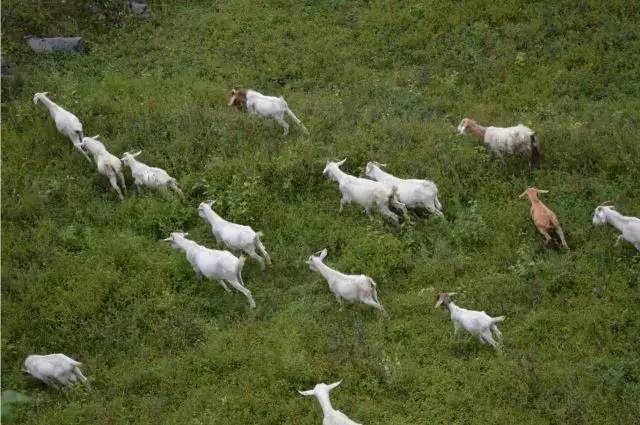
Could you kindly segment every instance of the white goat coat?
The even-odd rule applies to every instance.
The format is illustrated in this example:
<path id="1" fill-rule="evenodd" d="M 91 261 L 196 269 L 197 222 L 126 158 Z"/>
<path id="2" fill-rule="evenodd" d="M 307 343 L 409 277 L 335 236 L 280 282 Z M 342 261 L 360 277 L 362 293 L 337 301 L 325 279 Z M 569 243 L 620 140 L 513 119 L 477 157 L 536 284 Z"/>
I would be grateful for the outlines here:
<path id="1" fill-rule="evenodd" d="M 362 425 L 352 420 L 340 411 L 333 408 L 330 401 L 329 391 L 338 386 L 341 381 L 330 385 L 318 384 L 313 390 L 299 391 L 299 393 L 306 396 L 310 396 L 312 395 L 316 397 L 320 405 L 324 415 L 322 425 Z"/>
<path id="2" fill-rule="evenodd" d="M 402 179 L 384 171 L 376 163 L 367 163 L 366 175 L 371 178 L 385 185 L 390 189 L 397 186 L 397 194 L 398 200 L 409 208 L 424 208 L 437 215 L 442 216 L 442 206 L 437 196 L 438 190 L 434 182 L 422 179 Z"/>
<path id="3" fill-rule="evenodd" d="M 487 127 L 484 136 L 484 142 L 489 150 L 497 154 L 514 154 L 531 152 L 531 138 L 535 133 L 533 130 L 521 124 L 511 127 Z"/>
<path id="4" fill-rule="evenodd" d="M 56 387 L 60 385 L 66 387 L 70 386 L 78 380 L 87 384 L 87 380 L 78 367 L 81 363 L 72 359 L 64 354 L 58 353 L 57 354 L 41 355 L 29 355 L 24 362 L 25 371 L 30 375 L 48 385 Z"/>
<path id="5" fill-rule="evenodd" d="M 286 113 L 305 133 L 309 133 L 307 129 L 293 112 L 289 108 L 287 103 L 282 96 L 278 97 L 264 95 L 256 91 L 250 89 L 246 91 L 246 109 L 249 114 L 256 115 L 265 118 L 273 118 L 284 128 L 284 135 L 288 135 L 289 126 L 284 118 Z"/>
<path id="6" fill-rule="evenodd" d="M 96 164 L 97 169 L 99 173 L 105 176 L 108 176 L 114 173 L 120 173 L 122 170 L 122 163 L 120 159 L 114 155 L 108 152 L 104 144 L 94 138 L 84 137 L 83 140 L 83 145 L 92 155 Z"/>
<path id="7" fill-rule="evenodd" d="M 468 310 L 457 306 L 451 301 L 447 306 L 449 310 L 451 319 L 453 323 L 456 335 L 462 327 L 463 328 L 478 339 L 482 343 L 488 343 L 497 349 L 499 345 L 493 338 L 492 331 L 494 332 L 497 339 L 500 340 L 502 336 L 495 323 L 503 321 L 506 318 L 503 316 L 492 318 L 483 311 L 478 311 Z"/>
<path id="8" fill-rule="evenodd" d="M 130 168 L 136 185 L 144 186 L 155 189 L 168 187 L 171 183 L 175 183 L 176 179 L 170 176 L 165 170 L 155 167 L 149 166 L 137 160 L 133 159 L 125 161 L 125 162 Z"/>
<path id="9" fill-rule="evenodd" d="M 597 225 L 606 223 L 611 225 L 621 232 L 621 234 L 618 238 L 618 240 L 622 238 L 632 244 L 640 252 L 640 219 L 635 217 L 623 215 L 609 206 L 599 206 L 596 210 L 593 219 L 594 225 Z"/>
<path id="10" fill-rule="evenodd" d="M 73 114 L 52 101 L 43 93 L 37 93 L 34 97 L 34 102 L 37 101 L 41 102 L 48 110 L 52 119 L 53 119 L 57 129 L 60 133 L 70 139 L 73 144 L 77 145 L 82 142 L 83 134 L 83 128 L 79 119 Z"/>

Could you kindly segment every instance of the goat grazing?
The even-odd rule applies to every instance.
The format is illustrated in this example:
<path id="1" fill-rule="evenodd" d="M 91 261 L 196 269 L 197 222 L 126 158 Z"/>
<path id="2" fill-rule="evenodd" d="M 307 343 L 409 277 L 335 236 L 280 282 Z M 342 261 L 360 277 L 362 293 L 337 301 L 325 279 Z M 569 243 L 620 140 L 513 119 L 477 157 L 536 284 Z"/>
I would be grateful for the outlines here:
<path id="1" fill-rule="evenodd" d="M 483 127 L 473 120 L 465 117 L 457 127 L 459 133 L 464 135 L 471 133 L 483 140 L 488 149 L 496 155 L 504 164 L 504 155 L 531 153 L 531 163 L 534 168 L 539 167 L 540 155 L 540 144 L 537 135 L 535 131 L 521 124 L 511 127 Z"/>
<path id="2" fill-rule="evenodd" d="M 104 176 L 107 177 L 111 185 L 117 193 L 121 201 L 124 200 L 123 194 L 118 185 L 117 177 L 119 180 L 125 195 L 127 192 L 125 180 L 122 170 L 122 164 L 120 159 L 107 151 L 103 143 L 98 140 L 98 135 L 91 137 L 84 137 L 82 142 L 81 147 L 92 155 L 96 164 L 98 172 Z"/>
<path id="3" fill-rule="evenodd" d="M 334 294 L 340 306 L 341 311 L 343 308 L 343 299 L 349 301 L 358 301 L 375 308 L 379 310 L 386 315 L 386 311 L 378 299 L 376 282 L 371 278 L 365 275 L 347 275 L 337 271 L 327 266 L 323 262 L 327 255 L 327 250 L 323 249 L 322 251 L 310 256 L 306 263 L 309 265 L 310 269 L 322 275 L 328 283 L 330 289 Z"/>
<path id="4" fill-rule="evenodd" d="M 329 392 L 341 384 L 342 381 L 327 385 L 322 383 L 317 384 L 313 389 L 304 391 L 297 390 L 302 396 L 315 396 L 317 399 L 322 409 L 324 416 L 322 424 L 325 425 L 361 425 L 358 423 L 353 421 L 340 411 L 333 409 L 330 401 Z"/>
<path id="5" fill-rule="evenodd" d="M 121 159 L 124 164 L 130 168 L 134 179 L 134 183 L 138 191 L 144 186 L 154 189 L 158 189 L 165 190 L 169 188 L 176 192 L 180 197 L 184 199 L 184 195 L 177 183 L 176 179 L 170 176 L 165 170 L 155 167 L 149 166 L 139 161 L 135 158 L 141 154 L 141 150 L 133 154 L 126 151 Z"/>
<path id="6" fill-rule="evenodd" d="M 261 241 L 262 232 L 256 232 L 249 226 L 237 224 L 227 221 L 218 215 L 212 208 L 215 202 L 213 201 L 203 202 L 198 206 L 198 215 L 211 225 L 211 230 L 218 244 L 222 243 L 228 248 L 245 252 L 250 257 L 258 261 L 261 265 L 261 269 L 265 269 L 265 264 L 271 264 L 270 258 L 264 246 Z"/>
<path id="7" fill-rule="evenodd" d="M 455 293 L 439 293 L 435 307 L 436 308 L 443 304 L 449 311 L 454 327 L 454 335 L 457 335 L 460 329 L 463 328 L 478 339 L 482 343 L 488 343 L 499 352 L 502 339 L 502 334 L 495 324 L 505 320 L 506 316 L 501 316 L 493 318 L 488 315 L 483 311 L 476 311 L 464 309 L 455 305 L 451 298 Z"/>
<path id="8" fill-rule="evenodd" d="M 41 355 L 29 355 L 24 362 L 24 371 L 30 375 L 48 385 L 57 389 L 71 387 L 78 379 L 88 388 L 90 388 L 87 378 L 83 375 L 79 367 L 81 363 L 72 359 L 64 354 L 58 353 L 57 354 Z"/>
<path id="9" fill-rule="evenodd" d="M 616 211 L 614 205 L 603 205 L 596 207 L 593 218 L 593 224 L 596 225 L 610 224 L 611 225 L 622 233 L 616 238 L 616 247 L 623 239 L 629 242 L 640 252 L 640 219 L 632 216 L 625 216 Z"/>
<path id="10" fill-rule="evenodd" d="M 285 112 L 307 135 L 309 131 L 289 108 L 287 103 L 281 95 L 281 97 L 267 96 L 253 90 L 237 89 L 232 89 L 229 106 L 234 106 L 239 110 L 246 108 L 247 112 L 252 115 L 257 115 L 263 118 L 272 118 L 280 124 L 284 129 L 285 137 L 289 131 L 289 124 L 284 120 Z"/>
<path id="11" fill-rule="evenodd" d="M 251 293 L 244 285 L 241 273 L 246 258 L 243 254 L 238 258 L 228 251 L 215 250 L 204 247 L 191 240 L 187 239 L 188 233 L 178 232 L 172 232 L 169 238 L 163 239 L 163 241 L 170 242 L 173 248 L 185 252 L 188 261 L 197 275 L 198 279 L 202 279 L 203 276 L 210 280 L 217 280 L 226 292 L 231 292 L 226 283 L 228 283 L 233 287 L 244 295 L 248 300 L 251 308 L 255 308 L 256 305 Z"/>
<path id="12" fill-rule="evenodd" d="M 547 206 L 540 201 L 538 197 L 539 193 L 549 193 L 545 190 L 540 190 L 534 187 L 529 187 L 518 197 L 522 198 L 527 195 L 531 203 L 530 214 L 537 229 L 545 237 L 545 245 L 547 245 L 552 239 L 548 232 L 553 229 L 560 239 L 563 247 L 567 250 L 570 250 L 566 242 L 563 231 L 557 218 L 554 212 L 550 210 Z"/>
<path id="13" fill-rule="evenodd" d="M 340 213 L 343 209 L 344 205 L 350 202 L 354 202 L 365 208 L 366 213 L 370 215 L 372 207 L 376 207 L 381 214 L 390 219 L 397 225 L 399 224 L 399 216 L 390 209 L 393 208 L 400 211 L 405 219 L 408 219 L 406 206 L 398 200 L 398 186 L 392 186 L 390 187 L 382 183 L 367 179 L 356 177 L 343 172 L 339 167 L 346 161 L 346 159 L 336 162 L 328 161 L 322 173 L 327 176 L 332 180 L 338 182 L 342 196 L 340 202 Z"/>
<path id="14" fill-rule="evenodd" d="M 41 104 L 48 109 L 52 119 L 54 120 L 57 130 L 71 141 L 76 150 L 83 154 L 88 161 L 91 162 L 91 160 L 81 146 L 83 139 L 83 128 L 81 123 L 75 115 L 56 104 L 48 98 L 48 92 L 35 93 L 33 100 L 35 105 Z"/>
<path id="15" fill-rule="evenodd" d="M 442 207 L 438 199 L 438 189 L 434 182 L 428 180 L 412 179 L 400 179 L 382 170 L 387 165 L 374 162 L 368 162 L 365 169 L 366 176 L 390 187 L 397 187 L 398 200 L 408 208 L 424 208 L 430 212 L 443 218 Z"/>

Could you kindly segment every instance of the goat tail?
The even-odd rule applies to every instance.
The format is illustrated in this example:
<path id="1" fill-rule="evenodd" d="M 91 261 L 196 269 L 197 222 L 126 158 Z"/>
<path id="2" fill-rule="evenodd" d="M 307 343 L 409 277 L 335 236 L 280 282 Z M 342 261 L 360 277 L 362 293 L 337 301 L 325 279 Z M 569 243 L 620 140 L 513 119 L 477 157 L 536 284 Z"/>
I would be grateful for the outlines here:
<path id="1" fill-rule="evenodd" d="M 434 204 L 438 211 L 442 212 L 442 206 L 436 194 L 434 197 Z"/>
<path id="2" fill-rule="evenodd" d="M 535 168 L 539 168 L 540 162 L 540 145 L 539 140 L 536 134 L 534 133 L 530 136 L 531 158 L 531 162 L 533 167 Z"/>
<path id="3" fill-rule="evenodd" d="M 380 302 L 377 293 L 377 285 L 375 281 L 373 279 L 369 278 L 368 279 L 369 284 L 370 282 L 371 288 L 370 286 L 371 294 L 373 299 L 376 303 L 380 304 Z"/>
<path id="4" fill-rule="evenodd" d="M 266 264 L 271 265 L 271 261 L 270 257 L 260 239 L 263 235 L 263 232 L 259 231 L 257 231 L 254 240 L 254 244 L 256 248 L 259 252 L 261 256 L 265 259 Z"/>
<path id="5" fill-rule="evenodd" d="M 241 254 L 238 260 L 238 262 L 236 268 L 236 276 L 239 282 L 244 286 L 245 286 L 241 273 L 244 266 L 246 260 L 246 256 L 242 254 Z"/>
<path id="6" fill-rule="evenodd" d="M 505 320 L 506 318 L 506 316 L 498 316 L 500 317 L 491 318 L 491 323 L 493 324 L 501 322 Z"/>
<path id="7" fill-rule="evenodd" d="M 301 128 L 307 135 L 309 131 L 293 112 L 289 109 L 289 108 L 285 101 L 285 110 L 287 113 L 296 124 L 301 127 Z"/>

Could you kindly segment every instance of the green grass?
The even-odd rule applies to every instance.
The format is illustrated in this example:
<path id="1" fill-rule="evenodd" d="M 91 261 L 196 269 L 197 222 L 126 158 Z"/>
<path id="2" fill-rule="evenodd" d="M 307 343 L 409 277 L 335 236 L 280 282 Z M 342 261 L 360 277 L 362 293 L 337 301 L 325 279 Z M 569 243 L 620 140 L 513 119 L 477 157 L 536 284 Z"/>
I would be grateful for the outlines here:
<path id="1" fill-rule="evenodd" d="M 332 395 L 334 406 L 364 424 L 635 424 L 640 416 L 640 255 L 628 243 L 614 248 L 615 230 L 590 225 L 594 207 L 612 199 L 620 211 L 639 217 L 640 147 L 640 6 L 633 2 L 544 2 L 250 1 L 152 3 L 155 19 L 143 22 L 125 14 L 87 16 L 85 1 L 53 7 L 14 0 L 3 3 L 3 52 L 16 74 L 2 83 L 2 387 L 33 396 L 33 402 L 13 407 L 16 424 L 320 424 L 323 416 L 315 400 L 297 394 L 319 382 L 345 381 Z M 198 282 L 184 257 L 158 241 L 177 229 L 188 230 L 195 240 L 212 247 L 215 241 L 195 209 L 200 200 L 217 198 L 220 213 L 262 231 L 275 265 L 263 273 L 250 261 L 243 275 L 259 307 L 250 312 L 241 294 L 225 294 L 217 283 Z M 367 160 L 386 162 L 395 175 L 432 178 L 438 185 L 447 220 L 419 217 L 398 232 L 378 217 L 370 222 L 355 205 L 338 214 L 339 189 L 320 174 L 327 159 L 345 158 L 347 172 L 360 175 Z M 112 153 L 143 149 L 142 161 L 165 168 L 180 181 L 188 201 L 148 193 L 120 202 L 102 179 L 55 129 L 45 110 L 34 107 L 31 99 L 35 91 L 45 91 L 82 120 L 87 135 L 100 134 Z M 526 158 L 510 160 L 506 170 L 475 141 L 455 135 L 454 127 L 464 115 L 495 125 L 526 124 L 540 132 L 543 156 L 541 170 L 530 174 Z M 390 314 L 388 322 L 366 306 L 350 305 L 341 312 L 323 280 L 303 263 L 309 254 L 327 247 L 329 264 L 345 272 L 367 273 L 379 283 L 378 295 Z M 446 311 L 432 309 L 437 291 L 456 291 L 459 306 L 505 315 L 503 356 L 466 335 L 456 339 Z M 311 132 L 308 138 L 295 129 L 284 139 L 278 126 L 227 108 L 229 88 L 241 84 L 269 94 L 283 95 Z M 61 352 L 83 361 L 94 390 L 75 389 L 67 394 L 52 391 L 20 374 L 27 354 Z M 528 203 L 516 197 L 530 184 L 550 191 L 543 199 L 560 217 L 572 252 L 546 251 L 528 215 Z M 21 38 L 27 33 L 84 35 L 90 52 L 81 56 L 33 56 Z M 116 27 L 109 16 L 121 16 Z"/>

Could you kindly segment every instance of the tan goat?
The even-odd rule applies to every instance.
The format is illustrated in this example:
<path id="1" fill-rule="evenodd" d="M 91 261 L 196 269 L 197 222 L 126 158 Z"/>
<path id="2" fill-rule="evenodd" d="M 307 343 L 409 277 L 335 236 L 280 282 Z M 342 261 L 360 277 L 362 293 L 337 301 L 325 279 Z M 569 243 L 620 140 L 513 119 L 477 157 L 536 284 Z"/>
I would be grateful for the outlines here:
<path id="1" fill-rule="evenodd" d="M 567 250 L 570 250 L 566 242 L 563 231 L 557 218 L 554 212 L 541 202 L 537 196 L 541 193 L 549 193 L 545 190 L 540 190 L 534 187 L 528 187 L 520 196 L 520 198 L 527 196 L 531 203 L 530 214 L 535 225 L 538 230 L 545 238 L 545 245 L 549 243 L 552 239 L 548 232 L 553 229 L 560 238 L 562 246 Z"/>

